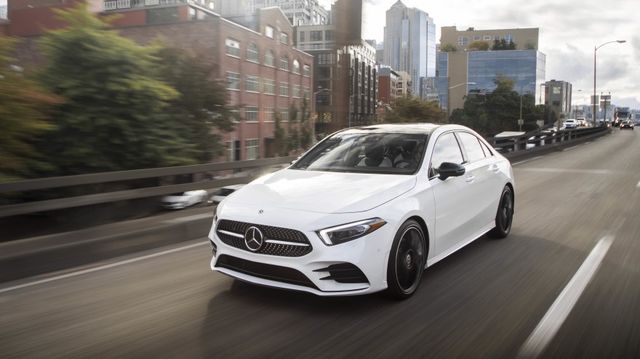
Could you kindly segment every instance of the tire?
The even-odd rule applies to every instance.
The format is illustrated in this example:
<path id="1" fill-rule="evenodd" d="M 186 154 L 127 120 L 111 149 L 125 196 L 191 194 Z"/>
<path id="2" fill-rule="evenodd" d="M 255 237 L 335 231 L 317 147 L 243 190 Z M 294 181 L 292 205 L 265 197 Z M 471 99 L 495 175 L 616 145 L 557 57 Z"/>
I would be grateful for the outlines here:
<path id="1" fill-rule="evenodd" d="M 428 250 L 425 236 L 421 227 L 415 220 L 407 220 L 400 228 L 396 234 L 390 252 L 387 270 L 387 282 L 388 284 L 387 293 L 390 297 L 400 300 L 409 298 L 416 291 L 420 284 L 425 267 Z"/>
<path id="2" fill-rule="evenodd" d="M 489 232 L 489 236 L 494 238 L 501 239 L 507 237 L 511 230 L 513 222 L 514 204 L 514 195 L 511 187 L 505 186 L 502 192 L 495 220 L 495 227 Z"/>

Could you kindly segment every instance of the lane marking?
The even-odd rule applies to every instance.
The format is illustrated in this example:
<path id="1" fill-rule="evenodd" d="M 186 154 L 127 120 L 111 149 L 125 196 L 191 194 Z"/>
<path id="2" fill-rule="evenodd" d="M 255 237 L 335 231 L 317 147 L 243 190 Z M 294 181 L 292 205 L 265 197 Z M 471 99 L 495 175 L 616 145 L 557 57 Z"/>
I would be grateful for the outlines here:
<path id="1" fill-rule="evenodd" d="M 175 224 L 192 221 L 207 218 L 209 218 L 213 219 L 213 213 L 204 213 L 202 214 L 194 215 L 176 218 L 172 219 L 165 220 L 161 223 L 168 224 Z"/>
<path id="2" fill-rule="evenodd" d="M 525 163 L 533 161 L 545 157 L 543 156 L 538 156 L 530 159 L 520 161 L 512 164 L 512 166 L 520 165 Z"/>
<path id="3" fill-rule="evenodd" d="M 180 247 L 142 256 L 120 261 L 96 267 L 69 273 L 22 284 L 0 289 L 0 294 L 12 291 L 19 289 L 69 278 L 112 268 L 153 258 L 177 252 L 207 244 L 207 242 L 201 242 Z"/>
<path id="4" fill-rule="evenodd" d="M 520 171 L 536 172 L 555 173 L 566 173 L 585 174 L 606 175 L 614 173 L 612 170 L 600 169 L 575 169 L 553 168 L 524 168 Z"/>
<path id="5" fill-rule="evenodd" d="M 551 341 L 562 325 L 596 272 L 610 247 L 615 237 L 609 235 L 601 238 L 569 282 L 551 306 L 537 326 L 521 348 L 518 358 L 537 358 Z"/>
<path id="6" fill-rule="evenodd" d="M 569 148 L 565 148 L 561 151 L 565 152 L 573 150 L 579 147 L 581 145 L 575 145 L 577 146 L 567 147 Z"/>

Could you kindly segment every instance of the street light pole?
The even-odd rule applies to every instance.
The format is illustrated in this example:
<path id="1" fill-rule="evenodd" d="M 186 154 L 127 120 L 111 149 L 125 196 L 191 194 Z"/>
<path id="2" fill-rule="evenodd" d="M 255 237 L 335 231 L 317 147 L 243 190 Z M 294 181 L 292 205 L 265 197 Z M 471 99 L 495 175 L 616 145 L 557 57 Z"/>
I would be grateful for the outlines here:
<path id="1" fill-rule="evenodd" d="M 596 124 L 597 109 L 596 92 L 596 68 L 597 50 L 604 46 L 608 44 L 615 43 L 624 43 L 627 41 L 625 40 L 616 40 L 612 41 L 606 42 L 594 47 L 594 55 L 593 88 L 593 96 L 592 100 L 593 104 L 593 119 L 594 127 Z"/>
<path id="2" fill-rule="evenodd" d="M 450 87 L 448 87 L 447 96 L 447 113 L 450 114 L 451 114 L 450 105 L 450 90 L 461 86 L 468 85 L 476 85 L 476 83 L 474 82 L 463 82 L 465 83 L 460 83 Z"/>

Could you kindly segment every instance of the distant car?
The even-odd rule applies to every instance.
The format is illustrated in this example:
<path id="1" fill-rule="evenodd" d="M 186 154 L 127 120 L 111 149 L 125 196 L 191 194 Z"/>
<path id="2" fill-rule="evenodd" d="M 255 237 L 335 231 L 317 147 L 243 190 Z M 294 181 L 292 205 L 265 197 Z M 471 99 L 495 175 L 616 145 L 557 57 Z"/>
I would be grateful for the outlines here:
<path id="1" fill-rule="evenodd" d="M 567 129 L 574 129 L 578 127 L 579 125 L 578 121 L 574 119 L 568 119 L 564 121 L 564 127 Z"/>
<path id="2" fill-rule="evenodd" d="M 215 204 L 219 203 L 226 198 L 226 197 L 244 186 L 246 184 L 238 184 L 236 185 L 231 185 L 220 188 L 208 201 L 209 204 Z"/>
<path id="3" fill-rule="evenodd" d="M 629 120 L 625 120 L 620 123 L 620 129 L 623 129 L 628 128 L 633 130 L 634 129 L 634 125 L 633 121 Z"/>
<path id="4" fill-rule="evenodd" d="M 162 206 L 167 209 L 181 209 L 185 208 L 204 202 L 207 198 L 208 194 L 206 190 L 192 190 L 194 191 L 189 191 L 177 193 L 166 196 L 162 198 Z"/>

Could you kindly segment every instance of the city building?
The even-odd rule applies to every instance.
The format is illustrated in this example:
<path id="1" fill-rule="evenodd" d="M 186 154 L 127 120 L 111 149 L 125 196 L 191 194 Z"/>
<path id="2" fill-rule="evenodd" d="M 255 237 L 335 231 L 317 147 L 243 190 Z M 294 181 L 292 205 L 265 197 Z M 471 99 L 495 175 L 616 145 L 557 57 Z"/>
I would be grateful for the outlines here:
<path id="1" fill-rule="evenodd" d="M 425 12 L 416 8 L 409 8 L 399 0 L 386 11 L 386 24 L 384 30 L 384 39 L 383 64 L 389 66 L 395 70 L 408 72 L 411 77 L 412 87 L 411 93 L 425 99 L 434 99 L 438 97 L 435 87 L 436 65 L 436 43 L 435 34 L 436 30 L 434 20 Z"/>
<path id="2" fill-rule="evenodd" d="M 514 83 L 514 90 L 521 94 L 529 94 L 534 95 L 536 100 L 540 99 L 542 85 L 545 79 L 546 56 L 537 50 L 538 42 L 538 29 L 515 29 L 477 30 L 470 28 L 464 31 L 457 31 L 455 27 L 443 27 L 441 33 L 440 51 L 437 57 L 437 79 L 438 97 L 441 107 L 449 113 L 454 109 L 463 107 L 465 98 L 469 92 L 482 93 L 492 92 L 496 86 L 495 81 L 501 77 L 511 79 Z"/>
<path id="3" fill-rule="evenodd" d="M 544 102 L 546 107 L 558 118 L 570 118 L 572 107 L 572 84 L 565 81 L 550 80 L 544 84 L 545 90 Z"/>
<path id="4" fill-rule="evenodd" d="M 226 19 L 211 10 L 207 4 L 184 0 L 166 0 L 160 5 L 158 1 L 147 0 L 143 3 L 131 0 L 109 0 L 93 4 L 99 13 L 121 15 L 114 23 L 121 35 L 146 45 L 161 37 L 166 44 L 183 49 L 216 66 L 215 77 L 226 84 L 228 91 L 228 104 L 236 108 L 240 119 L 232 132 L 221 134 L 226 144 L 228 156 L 217 160 L 250 160 L 274 155 L 274 114 L 279 111 L 283 119 L 287 119 L 290 104 L 300 105 L 304 98 L 310 100 L 312 95 L 313 57 L 293 47 L 293 27 L 280 9 L 275 7 L 260 9 L 257 13 L 256 28 L 248 28 Z M 31 34 L 20 45 L 22 49 L 18 54 L 22 60 L 38 62 L 38 55 L 34 45 L 44 28 L 32 21 L 30 27 L 22 24 L 16 28 L 22 32 Z M 47 14 L 44 8 L 34 7 L 40 19 L 55 19 L 50 12 L 59 6 L 50 6 Z M 24 0 L 9 0 L 9 18 L 12 19 L 12 3 Z M 53 27 L 62 26 L 54 20 L 48 24 Z M 58 0 L 62 7 L 69 5 L 63 0 Z M 26 12 L 20 16 L 31 18 Z M 310 112 L 314 111 L 312 102 Z"/>
<path id="5" fill-rule="evenodd" d="M 386 104 L 391 104 L 398 96 L 401 90 L 398 89 L 398 85 L 400 78 L 397 72 L 392 69 L 388 67 L 380 67 L 378 70 L 378 99 L 379 103 Z"/>
<path id="6" fill-rule="evenodd" d="M 237 22 L 245 24 L 251 21 L 257 10 L 269 7 L 279 7 L 294 26 L 307 25 L 320 25 L 329 23 L 329 12 L 319 4 L 318 0 L 213 0 L 215 11 L 224 17 Z"/>
<path id="7" fill-rule="evenodd" d="M 377 50 L 370 44 L 361 38 L 361 1 L 347 0 L 339 0 L 333 5 L 331 13 L 335 15 L 327 25 L 306 25 L 296 27 L 296 47 L 314 56 L 314 81 L 313 85 L 317 117 L 315 131 L 319 134 L 326 134 L 347 127 L 370 124 L 376 121 L 376 103 L 378 95 L 377 73 L 375 56 Z M 350 21 L 350 25 L 343 25 L 346 21 Z"/>

